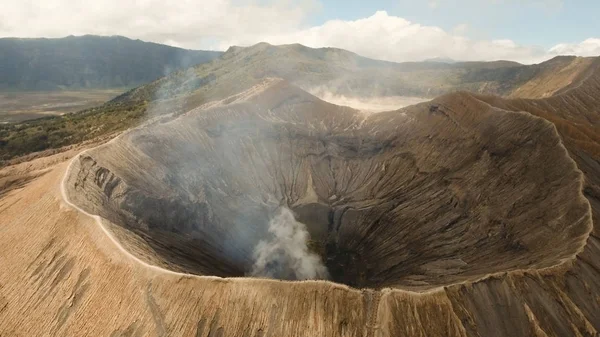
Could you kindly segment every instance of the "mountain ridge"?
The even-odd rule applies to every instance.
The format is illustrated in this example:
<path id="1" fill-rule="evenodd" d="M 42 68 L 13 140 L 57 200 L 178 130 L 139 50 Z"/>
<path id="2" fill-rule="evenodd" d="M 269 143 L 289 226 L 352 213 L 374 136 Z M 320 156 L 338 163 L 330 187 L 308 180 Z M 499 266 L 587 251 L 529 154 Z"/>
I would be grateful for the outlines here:
<path id="1" fill-rule="evenodd" d="M 218 59 L 211 63 L 193 67 L 184 72 L 175 73 L 138 88 L 117 99 L 117 101 L 147 101 L 155 99 L 191 95 L 190 99 L 195 102 L 211 98 L 210 86 L 225 82 L 249 86 L 266 77 L 276 77 L 284 79 L 312 93 L 322 90 L 338 95 L 365 97 L 392 96 L 406 96 L 432 98 L 449 92 L 465 90 L 481 94 L 534 98 L 543 94 L 550 95 L 564 86 L 591 63 L 594 58 L 558 57 L 536 65 L 523 65 L 512 61 L 442 63 L 418 62 L 397 63 L 370 59 L 342 49 L 334 48 L 311 48 L 298 44 L 273 46 L 267 43 L 261 43 L 248 47 L 231 47 Z M 549 89 L 546 80 L 540 80 L 540 76 L 551 77 L 566 69 L 565 80 L 556 81 Z M 231 88 L 227 94 L 232 94 L 239 88 Z M 228 91 L 225 87 L 216 91 Z M 212 81 L 213 76 L 220 81 Z M 542 89 L 539 84 L 533 84 L 541 81 Z"/>
<path id="2" fill-rule="evenodd" d="M 466 91 L 482 95 L 494 95 L 509 98 L 544 98 L 568 91 L 581 83 L 592 70 L 593 65 L 599 58 L 557 57 L 537 65 L 516 65 L 510 62 L 439 64 L 414 63 L 400 64 L 369 59 L 341 49 L 329 48 L 314 49 L 297 44 L 278 46 L 262 43 L 250 47 L 232 47 L 219 58 L 184 70 L 179 70 L 149 83 L 130 90 L 102 106 L 63 116 L 30 121 L 17 125 L 0 125 L 0 159 L 5 160 L 37 151 L 62 147 L 109 133 L 125 130 L 149 118 L 172 113 L 178 115 L 210 102 L 222 100 L 250 88 L 266 78 L 281 78 L 320 98 L 329 93 L 349 97 L 370 97 L 375 99 L 387 96 L 405 96 L 431 98 L 458 91 Z"/>
<path id="3" fill-rule="evenodd" d="M 127 87 L 138 86 L 161 77 L 175 70 L 210 61 L 220 56 L 222 52 L 188 50 L 120 36 L 107 36 L 85 35 L 60 38 L 0 38 L 0 90 L 52 90 Z"/>

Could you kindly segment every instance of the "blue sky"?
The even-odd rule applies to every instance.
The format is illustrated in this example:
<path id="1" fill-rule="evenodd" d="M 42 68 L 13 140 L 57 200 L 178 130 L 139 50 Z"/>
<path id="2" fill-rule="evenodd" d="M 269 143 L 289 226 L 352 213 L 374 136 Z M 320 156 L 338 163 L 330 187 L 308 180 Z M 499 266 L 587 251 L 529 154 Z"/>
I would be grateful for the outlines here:
<path id="1" fill-rule="evenodd" d="M 379 10 L 385 10 L 388 14 L 404 18 L 410 21 L 424 25 L 438 26 L 447 31 L 451 31 L 459 25 L 467 25 L 466 36 L 478 39 L 510 39 L 520 44 L 537 45 L 548 48 L 560 43 L 582 41 L 594 35 L 600 35 L 600 0 L 537 1 L 447 0 L 430 1 L 386 0 L 323 0 L 319 11 L 309 19 L 309 24 L 318 25 L 332 19 L 353 20 L 369 16 Z"/>
<path id="2" fill-rule="evenodd" d="M 398 62 L 415 61 L 439 57 L 467 61 L 513 60 L 524 63 L 541 62 L 557 55 L 600 56 L 600 0 L 302 0 L 178 0 L 174 1 L 154 0 L 0 0 L 0 37 L 59 37 L 84 34 L 117 35 L 192 49 L 225 50 L 233 45 L 247 46 L 260 42 L 279 44 L 299 43 L 312 47 L 334 47 L 346 49 L 368 57 Z"/>

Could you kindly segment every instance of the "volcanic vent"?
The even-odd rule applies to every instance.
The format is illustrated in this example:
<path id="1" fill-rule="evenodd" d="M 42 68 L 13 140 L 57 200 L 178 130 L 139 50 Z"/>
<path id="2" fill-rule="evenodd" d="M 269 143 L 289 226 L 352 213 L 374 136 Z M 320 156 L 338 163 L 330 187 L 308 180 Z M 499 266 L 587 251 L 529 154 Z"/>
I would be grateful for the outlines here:
<path id="1" fill-rule="evenodd" d="M 426 289 L 518 269 L 533 269 L 554 266 L 573 256 L 580 249 L 589 229 L 589 206 L 581 194 L 582 176 L 563 148 L 552 124 L 526 114 L 497 110 L 467 94 L 455 94 L 397 111 L 366 116 L 355 110 L 326 103 L 287 83 L 274 81 L 262 90 L 254 90 L 212 107 L 189 112 L 177 119 L 132 130 L 113 142 L 80 155 L 73 163 L 66 182 L 69 199 L 88 212 L 100 215 L 126 248 L 142 259 L 168 269 L 195 274 L 228 277 L 251 276 L 256 265 L 256 248 L 274 236 L 268 225 L 284 209 L 290 209 L 298 221 L 306 226 L 307 255 L 326 266 L 329 280 L 356 287 Z M 277 278 L 298 278 L 287 271 Z M 324 278 L 324 273 L 315 273 L 316 278 Z"/>

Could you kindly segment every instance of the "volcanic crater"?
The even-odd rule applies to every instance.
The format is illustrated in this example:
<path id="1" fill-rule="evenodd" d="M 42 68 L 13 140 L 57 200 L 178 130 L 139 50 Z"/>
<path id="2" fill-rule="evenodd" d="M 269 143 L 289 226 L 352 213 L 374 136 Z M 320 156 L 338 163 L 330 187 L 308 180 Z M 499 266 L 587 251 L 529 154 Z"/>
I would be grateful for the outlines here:
<path id="1" fill-rule="evenodd" d="M 68 198 L 79 207 L 104 219 L 103 224 L 132 255 L 165 269 L 199 275 L 226 277 L 246 277 L 254 264 L 253 252 L 257 244 L 268 236 L 268 222 L 282 205 L 291 209 L 310 234 L 309 246 L 327 266 L 331 281 L 359 288 L 394 288 L 421 291 L 516 270 L 549 268 L 568 260 L 581 250 L 591 226 L 590 206 L 582 194 L 582 175 L 566 152 L 552 123 L 528 114 L 496 109 L 467 93 L 457 93 L 396 111 L 366 115 L 354 109 L 327 103 L 284 81 L 273 81 L 262 88 L 212 106 L 196 109 L 169 121 L 157 122 L 130 131 L 111 142 L 82 154 L 73 161 L 65 181 Z"/>

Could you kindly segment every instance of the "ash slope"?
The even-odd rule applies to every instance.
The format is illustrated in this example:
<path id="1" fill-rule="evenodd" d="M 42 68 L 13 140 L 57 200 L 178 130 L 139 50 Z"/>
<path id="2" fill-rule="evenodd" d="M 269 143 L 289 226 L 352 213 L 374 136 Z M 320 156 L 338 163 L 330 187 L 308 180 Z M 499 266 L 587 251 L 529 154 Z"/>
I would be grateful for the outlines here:
<path id="1" fill-rule="evenodd" d="M 588 238 L 586 234 L 589 229 L 589 212 L 586 223 L 572 227 L 577 234 L 571 237 L 587 238 L 582 251 L 580 242 L 569 247 L 577 253 L 576 257 L 552 268 L 520 270 L 504 273 L 498 273 L 486 278 L 447 286 L 442 290 L 418 295 L 398 290 L 386 290 L 379 292 L 363 292 L 362 296 L 370 305 L 364 317 L 369 322 L 365 331 L 353 335 L 371 335 L 377 329 L 379 334 L 394 336 L 517 336 L 596 336 L 600 327 L 600 302 L 597 297 L 600 292 L 600 266 L 597 262 L 600 255 L 600 243 L 598 239 L 596 223 Z M 593 117 L 598 114 L 596 100 L 600 91 L 600 73 L 596 60 L 591 69 L 572 81 L 572 85 L 556 95 L 546 99 L 531 100 L 523 99 L 510 100 L 489 96 L 478 96 L 466 93 L 452 94 L 441 98 L 436 106 L 444 111 L 468 113 L 478 116 L 481 111 L 499 106 L 507 110 L 524 111 L 543 117 L 553 122 L 571 156 L 585 174 L 584 192 L 592 207 L 593 218 L 597 219 L 599 207 L 597 200 L 598 155 L 597 124 Z M 216 325 L 236 336 L 235 328 L 219 318 Z M 324 329 L 334 335 L 344 334 L 332 327 Z M 306 335 L 300 332 L 285 330 L 290 335 Z M 156 263 L 162 259 L 154 255 Z M 556 236 L 560 242 L 564 237 Z M 426 322 L 420 317 L 428 317 Z"/>
<path id="2" fill-rule="evenodd" d="M 495 109 L 466 93 L 454 94 L 402 110 L 382 113 L 367 118 L 353 109 L 328 104 L 285 82 L 272 80 L 268 86 L 241 101 L 217 107 L 192 111 L 174 121 L 131 131 L 110 144 L 79 156 L 67 181 L 69 198 L 88 212 L 98 214 L 121 227 L 118 233 L 146 241 L 146 246 L 165 268 L 201 275 L 244 276 L 249 270 L 253 249 L 266 234 L 268 219 L 279 205 L 293 208 L 308 226 L 313 241 L 323 248 L 322 254 L 335 281 L 357 287 L 379 288 L 386 287 L 423 290 L 516 270 L 549 268 L 570 259 L 581 249 L 590 229 L 591 217 L 588 203 L 582 195 L 582 177 L 549 122 L 524 114 Z"/>
<path id="3" fill-rule="evenodd" d="M 95 222 L 64 205 L 57 191 L 72 153 L 65 153 L 1 170 L 1 177 L 32 175 L 30 179 L 0 198 L 2 216 L 0 242 L 2 254 L 0 280 L 0 332 L 9 335 L 69 335 L 158 336 L 171 335 L 194 336 L 461 336 L 597 336 L 600 329 L 600 242 L 598 238 L 598 180 L 599 174 L 598 105 L 600 74 L 597 69 L 588 68 L 576 79 L 559 81 L 564 89 L 546 100 L 510 100 L 493 97 L 467 95 L 510 110 L 527 111 L 552 121 L 556 126 L 567 149 L 585 175 L 584 191 L 592 207 L 595 224 L 583 250 L 573 259 L 553 268 L 515 271 L 419 294 L 399 290 L 357 291 L 321 282 L 284 283 L 265 280 L 223 280 L 157 273 L 144 267 L 117 251 Z M 460 108 L 458 96 L 450 95 L 446 104 Z M 112 227 L 117 234 L 121 227 Z"/>

